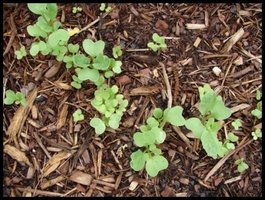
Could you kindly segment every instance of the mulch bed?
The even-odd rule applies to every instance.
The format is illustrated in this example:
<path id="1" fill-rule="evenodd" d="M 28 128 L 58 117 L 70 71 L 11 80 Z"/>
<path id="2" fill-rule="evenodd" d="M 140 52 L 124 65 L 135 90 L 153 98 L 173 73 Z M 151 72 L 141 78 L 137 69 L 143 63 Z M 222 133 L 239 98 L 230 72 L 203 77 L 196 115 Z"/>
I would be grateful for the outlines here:
<path id="1" fill-rule="evenodd" d="M 255 91 L 262 88 L 261 45 L 262 11 L 261 4 L 253 3 L 231 4 L 188 4 L 184 3 L 132 4 L 108 4 L 114 9 L 104 17 L 99 10 L 99 4 L 59 4 L 58 19 L 62 20 L 63 28 L 77 27 L 81 29 L 101 16 L 97 23 L 81 33 L 71 38 L 70 42 L 81 44 L 85 38 L 96 38 L 106 42 L 106 55 L 111 56 L 111 50 L 114 45 L 121 45 L 123 49 L 122 62 L 122 73 L 111 78 L 110 83 L 118 85 L 120 91 L 130 102 L 118 130 L 110 130 L 97 138 L 88 121 L 97 113 L 89 104 L 96 87 L 88 80 L 79 91 L 69 87 L 71 82 L 71 74 L 63 65 L 51 78 L 45 78 L 45 73 L 58 62 L 51 56 L 40 56 L 33 57 L 29 55 L 21 60 L 17 60 L 14 53 L 22 44 L 28 48 L 34 39 L 27 34 L 26 27 L 36 21 L 37 17 L 27 9 L 26 4 L 4 4 L 4 36 L 3 40 L 4 52 L 3 62 L 4 66 L 4 91 L 10 89 L 27 93 L 29 107 L 25 109 L 16 105 L 3 107 L 4 153 L 3 157 L 4 167 L 3 188 L 4 196 L 100 196 L 133 196 L 176 196 L 180 197 L 197 196 L 203 197 L 216 196 L 262 196 L 262 146 L 261 139 L 253 141 L 250 133 L 256 125 L 261 126 L 261 121 L 254 120 L 250 113 L 256 106 Z M 234 133 L 240 138 L 236 148 L 226 159 L 213 159 L 207 156 L 199 141 L 190 137 L 189 131 L 183 127 L 175 128 L 170 125 L 163 127 L 167 134 L 166 141 L 160 146 L 169 163 L 169 168 L 160 172 L 156 178 L 148 177 L 146 171 L 135 172 L 130 167 L 130 154 L 137 149 L 132 138 L 138 127 L 145 122 L 154 107 L 167 108 L 167 88 L 161 64 L 165 66 L 172 93 L 173 105 L 182 105 L 185 119 L 199 114 L 194 105 L 198 102 L 198 86 L 208 83 L 223 98 L 226 105 L 233 110 L 233 115 L 225 122 L 230 122 L 238 118 L 242 120 L 242 128 Z M 167 50 L 163 52 L 153 53 L 146 46 L 154 32 L 166 37 Z M 237 172 L 234 162 L 238 157 L 244 157 L 250 168 L 243 173 Z M 71 115 L 77 107 L 82 109 L 86 119 L 75 125 Z M 72 14 L 72 6 L 80 6 L 84 10 L 78 14 Z M 15 134 L 16 141 L 12 140 L 7 130 Z M 213 73 L 214 66 L 220 68 L 220 74 Z M 83 177 L 84 182 L 77 181 L 78 177 Z M 225 134 L 222 128 L 220 135 Z M 191 148 L 186 144 L 189 140 Z"/>

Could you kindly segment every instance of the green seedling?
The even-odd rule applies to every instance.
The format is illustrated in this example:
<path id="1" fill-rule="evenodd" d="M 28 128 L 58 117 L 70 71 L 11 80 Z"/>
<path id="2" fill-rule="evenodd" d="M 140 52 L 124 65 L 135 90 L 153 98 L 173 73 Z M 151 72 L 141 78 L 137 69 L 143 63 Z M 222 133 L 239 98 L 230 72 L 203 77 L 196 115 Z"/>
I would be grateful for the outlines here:
<path id="1" fill-rule="evenodd" d="M 24 94 L 20 92 L 16 92 L 15 94 L 15 92 L 11 90 L 7 90 L 5 94 L 6 96 L 6 98 L 4 100 L 4 104 L 8 105 L 12 105 L 13 103 L 17 104 L 21 104 L 22 106 L 26 106 L 27 104 L 27 102 Z"/>
<path id="2" fill-rule="evenodd" d="M 112 8 L 109 6 L 108 7 L 106 3 L 101 3 L 100 8 L 99 7 L 100 11 L 105 12 L 110 12 Z"/>
<path id="3" fill-rule="evenodd" d="M 20 49 L 15 51 L 15 54 L 18 60 L 22 59 L 23 57 L 27 55 L 27 54 L 26 50 L 24 46 L 23 45 Z"/>
<path id="4" fill-rule="evenodd" d="M 229 118 L 232 113 L 230 109 L 225 106 L 221 96 L 217 96 L 214 91 L 210 87 L 207 83 L 204 87 L 199 87 L 199 91 L 200 103 L 198 108 L 201 114 L 200 118 L 191 118 L 187 120 L 185 125 L 187 129 L 191 130 L 195 137 L 201 140 L 202 145 L 208 156 L 215 158 L 219 156 L 222 157 L 224 154 L 224 148 L 228 149 L 223 145 L 221 141 L 218 140 L 217 136 L 218 132 L 221 128 L 221 127 L 218 121 L 223 120 Z M 228 146 L 232 148 L 232 145 L 229 144 Z"/>
<path id="5" fill-rule="evenodd" d="M 115 46 L 114 48 L 113 46 L 112 53 L 112 54 L 115 59 L 121 56 L 122 55 L 122 51 L 120 46 Z"/>
<path id="6" fill-rule="evenodd" d="M 257 119 L 261 119 L 262 117 L 262 101 L 260 101 L 262 96 L 262 94 L 258 89 L 256 92 L 256 99 L 258 102 L 255 109 L 251 111 L 251 114 L 257 118 Z"/>
<path id="7" fill-rule="evenodd" d="M 136 146 L 146 148 L 143 152 L 140 149 L 135 152 L 131 154 L 131 160 L 130 164 L 131 168 L 135 170 L 135 171 L 139 171 L 145 168 L 147 172 L 151 177 L 155 177 L 160 171 L 166 169 L 168 166 L 168 162 L 166 158 L 162 156 L 162 152 L 156 145 L 163 143 L 166 138 L 166 134 L 163 129 L 166 122 L 176 126 L 181 126 L 185 124 L 185 120 L 182 115 L 183 110 L 181 106 L 176 106 L 172 108 L 167 108 L 164 112 L 159 108 L 154 109 L 151 117 L 147 118 L 147 125 L 140 125 L 140 132 L 136 132 L 133 137 Z"/>
<path id="8" fill-rule="evenodd" d="M 237 171 L 241 173 L 245 171 L 245 170 L 249 168 L 249 166 L 244 162 L 244 158 L 241 158 L 235 161 L 235 165 L 237 165 Z"/>
<path id="9" fill-rule="evenodd" d="M 147 44 L 147 48 L 148 47 L 155 52 L 157 52 L 159 49 L 164 50 L 168 47 L 167 46 L 165 42 L 165 38 L 161 36 L 160 36 L 156 33 L 155 32 L 152 36 L 152 38 L 154 42 L 150 42 Z"/>
<path id="10" fill-rule="evenodd" d="M 237 130 L 239 129 L 239 126 L 240 128 L 242 124 L 241 123 L 240 119 L 236 119 L 233 123 L 232 121 L 232 125 L 236 131 Z"/>
<path id="11" fill-rule="evenodd" d="M 74 14 L 82 11 L 82 8 L 80 7 L 73 7 L 72 9 L 72 13 L 74 13 Z"/>
<path id="12" fill-rule="evenodd" d="M 254 132 L 251 133 L 251 135 L 252 135 L 254 140 L 258 140 L 257 139 L 262 137 L 262 134 L 261 129 L 257 128 L 256 128 Z"/>
<path id="13" fill-rule="evenodd" d="M 76 122 L 84 120 L 84 115 L 82 113 L 81 109 L 77 109 L 73 114 L 74 121 L 76 124 Z"/>
<path id="14" fill-rule="evenodd" d="M 116 130 L 119 126 L 119 124 L 123 114 L 126 110 L 127 104 L 128 106 L 128 102 L 125 98 L 124 100 L 124 95 L 118 94 L 118 87 L 115 85 L 111 87 L 109 87 L 105 84 L 103 84 L 94 92 L 95 98 L 91 101 L 91 105 L 100 113 L 101 117 L 102 118 L 96 118 L 98 117 L 93 118 L 90 122 L 90 125 L 94 128 L 97 135 L 99 135 L 105 132 L 106 127 L 110 127 Z"/>

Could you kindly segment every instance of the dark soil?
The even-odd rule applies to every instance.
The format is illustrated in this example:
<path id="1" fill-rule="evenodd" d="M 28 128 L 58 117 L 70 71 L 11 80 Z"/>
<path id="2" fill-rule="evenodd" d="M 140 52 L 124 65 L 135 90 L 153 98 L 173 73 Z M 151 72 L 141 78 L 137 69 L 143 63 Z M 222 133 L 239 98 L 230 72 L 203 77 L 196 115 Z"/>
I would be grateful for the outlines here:
<path id="1" fill-rule="evenodd" d="M 3 42 L 5 52 L 3 57 L 4 73 L 4 90 L 23 91 L 34 96 L 32 108 L 23 114 L 18 105 L 4 106 L 3 115 L 4 148 L 13 149 L 12 157 L 4 150 L 3 160 L 4 166 L 3 188 L 4 196 L 114 196 L 118 197 L 123 196 L 198 196 L 202 197 L 217 196 L 262 196 L 262 139 L 252 140 L 251 133 L 256 125 L 261 126 L 261 120 L 257 121 L 250 113 L 255 107 L 257 102 L 255 98 L 256 90 L 262 89 L 261 44 L 262 13 L 261 4 L 253 3 L 231 4 L 179 4 L 161 3 L 157 4 L 108 4 L 114 9 L 104 18 L 98 4 L 59 4 L 58 19 L 63 20 L 63 28 L 72 28 L 77 27 L 81 29 L 101 16 L 99 22 L 76 36 L 71 37 L 71 42 L 80 44 L 86 38 L 102 39 L 106 44 L 105 54 L 111 56 L 113 45 L 121 45 L 123 49 L 122 62 L 122 73 L 109 80 L 111 85 L 116 84 L 130 103 L 118 130 L 110 130 L 97 138 L 88 121 L 97 114 L 90 104 L 96 87 L 88 80 L 79 91 L 70 87 L 72 70 L 68 71 L 63 65 L 53 77 L 47 79 L 43 75 L 57 62 L 53 56 L 27 56 L 21 60 L 17 60 L 14 53 L 22 43 L 28 50 L 33 39 L 27 32 L 26 27 L 36 22 L 37 16 L 29 11 L 26 4 L 4 4 L 3 20 L 4 25 Z M 169 168 L 160 172 L 156 178 L 148 177 L 146 171 L 135 172 L 130 167 L 130 154 L 137 149 L 132 138 L 138 127 L 145 122 L 154 107 L 166 108 L 168 101 L 165 81 L 160 63 L 165 65 L 173 99 L 173 106 L 180 105 L 184 108 L 184 118 L 199 116 L 195 105 L 198 101 L 198 86 L 208 83 L 223 98 L 226 105 L 235 111 L 225 123 L 219 134 L 221 140 L 225 135 L 224 131 L 231 129 L 231 123 L 234 119 L 241 118 L 242 128 L 234 132 L 239 138 L 236 149 L 224 163 L 218 163 L 219 159 L 208 157 L 197 139 L 192 138 L 188 130 L 183 127 L 176 131 L 171 125 L 166 125 L 164 129 L 167 134 L 166 141 L 160 146 L 169 163 Z M 154 53 L 147 49 L 147 45 L 154 32 L 166 37 L 167 50 Z M 238 172 L 233 162 L 241 156 L 250 167 L 243 173 Z M 71 179 L 78 171 L 92 179 L 91 183 L 83 184 L 77 183 Z M 82 108 L 86 119 L 75 125 L 72 118 L 75 108 Z M 245 32 L 228 50 L 229 40 L 241 27 Z M 7 130 L 20 124 L 21 128 L 16 136 L 16 141 L 11 140 Z M 203 29 L 189 29 L 185 26 L 189 23 L 205 25 Z M 80 6 L 84 10 L 78 14 L 72 14 L 72 6 Z M 213 67 L 219 67 L 222 71 L 218 76 L 213 73 Z M 180 132 L 190 141 L 191 149 L 180 136 Z M 23 152 L 28 160 L 28 164 L 19 161 Z M 217 171 L 205 180 L 206 176 L 217 165 Z M 56 169 L 49 174 L 46 169 L 51 166 Z M 58 160 L 51 164 L 51 157 Z M 15 114 L 19 115 L 19 120 L 15 121 Z"/>

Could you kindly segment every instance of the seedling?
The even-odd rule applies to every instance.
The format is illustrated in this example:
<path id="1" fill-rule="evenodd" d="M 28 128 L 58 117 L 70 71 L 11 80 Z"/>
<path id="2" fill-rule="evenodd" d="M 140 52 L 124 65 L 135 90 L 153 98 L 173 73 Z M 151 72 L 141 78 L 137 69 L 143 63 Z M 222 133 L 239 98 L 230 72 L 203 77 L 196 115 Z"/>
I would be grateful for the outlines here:
<path id="1" fill-rule="evenodd" d="M 72 9 L 72 13 L 74 13 L 74 14 L 82 11 L 82 8 L 80 7 L 73 7 Z"/>
<path id="2" fill-rule="evenodd" d="M 208 156 L 215 158 L 219 156 L 222 157 L 224 154 L 224 147 L 222 143 L 217 139 L 217 134 L 221 127 L 217 120 L 223 120 L 229 118 L 232 113 L 230 109 L 225 106 L 221 96 L 217 96 L 214 91 L 210 87 L 207 83 L 204 87 L 199 87 L 200 104 L 198 108 L 201 114 L 200 118 L 191 118 L 187 120 L 185 125 L 187 129 L 191 130 L 195 137 L 201 140 L 202 145 Z M 231 145 L 227 145 L 231 147 L 232 147 Z"/>
<path id="3" fill-rule="evenodd" d="M 100 8 L 99 7 L 100 11 L 105 12 L 110 12 L 112 8 L 109 6 L 108 7 L 106 3 L 101 3 Z"/>
<path id="4" fill-rule="evenodd" d="M 241 158 L 235 161 L 235 165 L 237 165 L 237 171 L 241 173 L 250 167 L 244 162 L 244 158 Z"/>
<path id="5" fill-rule="evenodd" d="M 262 137 L 262 134 L 261 129 L 257 128 L 256 128 L 254 132 L 251 133 L 251 135 L 252 135 L 254 140 L 258 140 L 257 139 Z"/>
<path id="6" fill-rule="evenodd" d="M 125 98 L 124 100 L 124 95 L 118 94 L 118 88 L 115 84 L 111 87 L 109 87 L 105 84 L 103 84 L 94 92 L 95 98 L 91 101 L 91 105 L 101 114 L 101 118 L 97 118 L 97 117 L 94 118 L 90 121 L 90 125 L 94 128 L 97 135 L 99 135 L 105 132 L 106 127 L 110 127 L 116 130 L 119 126 L 119 124 L 123 114 L 126 110 L 127 104 L 128 106 L 128 102 Z"/>
<path id="7" fill-rule="evenodd" d="M 257 119 L 261 119 L 262 117 L 262 101 L 260 101 L 262 96 L 262 94 L 258 89 L 256 92 L 256 99 L 258 102 L 255 109 L 251 111 L 251 114 L 257 118 Z"/>
<path id="8" fill-rule="evenodd" d="M 115 46 L 114 48 L 113 46 L 112 53 L 112 54 L 115 59 L 121 56 L 122 55 L 122 51 L 120 46 Z"/>
<path id="9" fill-rule="evenodd" d="M 131 160 L 130 165 L 135 171 L 139 171 L 145 168 L 148 174 L 152 177 L 157 176 L 158 172 L 168 167 L 168 162 L 166 158 L 162 156 L 162 151 L 155 145 L 163 143 L 166 137 L 166 133 L 162 130 L 166 122 L 176 126 L 181 126 L 185 124 L 185 120 L 182 115 L 183 108 L 179 106 L 176 106 L 172 108 L 167 108 L 164 112 L 159 108 L 154 109 L 152 116 L 147 119 L 147 125 L 140 125 L 140 132 L 136 132 L 133 137 L 136 146 L 146 148 L 143 152 L 140 149 L 135 152 L 131 154 Z"/>
<path id="10" fill-rule="evenodd" d="M 232 125 L 236 131 L 237 130 L 239 129 L 239 126 L 240 128 L 242 124 L 241 123 L 240 119 L 236 119 L 233 123 L 232 121 Z"/>
<path id="11" fill-rule="evenodd" d="M 84 115 L 82 113 L 81 109 L 77 109 L 73 114 L 74 120 L 75 123 L 79 121 L 85 120 L 84 119 Z"/>
<path id="12" fill-rule="evenodd" d="M 6 98 L 4 100 L 4 104 L 8 105 L 12 105 L 13 103 L 17 104 L 21 104 L 22 106 L 26 106 L 27 104 L 25 97 L 25 95 L 24 94 L 20 92 L 16 92 L 15 94 L 15 92 L 11 90 L 7 90 L 5 96 L 6 94 Z"/>
<path id="13" fill-rule="evenodd" d="M 22 59 L 23 57 L 27 55 L 27 54 L 26 50 L 24 46 L 23 45 L 20 49 L 15 51 L 15 55 L 16 55 L 18 60 Z"/>
<path id="14" fill-rule="evenodd" d="M 149 42 L 147 45 L 149 48 L 155 52 L 159 50 L 159 49 L 164 50 L 168 47 L 167 46 L 165 42 L 165 38 L 161 36 L 160 36 L 156 33 L 155 32 L 152 36 L 152 38 L 154 42 Z"/>

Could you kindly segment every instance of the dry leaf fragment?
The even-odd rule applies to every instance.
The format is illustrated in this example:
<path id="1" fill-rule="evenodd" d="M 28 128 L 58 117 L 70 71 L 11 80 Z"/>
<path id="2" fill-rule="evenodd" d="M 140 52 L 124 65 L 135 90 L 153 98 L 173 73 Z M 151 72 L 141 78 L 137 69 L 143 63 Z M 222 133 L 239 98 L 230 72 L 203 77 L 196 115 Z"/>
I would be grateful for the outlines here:
<path id="1" fill-rule="evenodd" d="M 70 176 L 70 180 L 74 182 L 79 183 L 83 185 L 87 185 L 87 186 L 91 184 L 92 180 L 93 179 L 91 175 L 83 172 L 81 171 L 76 171 Z"/>
<path id="2" fill-rule="evenodd" d="M 4 153 L 8 154 L 10 156 L 21 164 L 24 165 L 25 162 L 30 168 L 32 165 L 27 157 L 24 152 L 21 151 L 15 147 L 14 147 L 10 145 L 6 144 L 4 147 Z"/>

